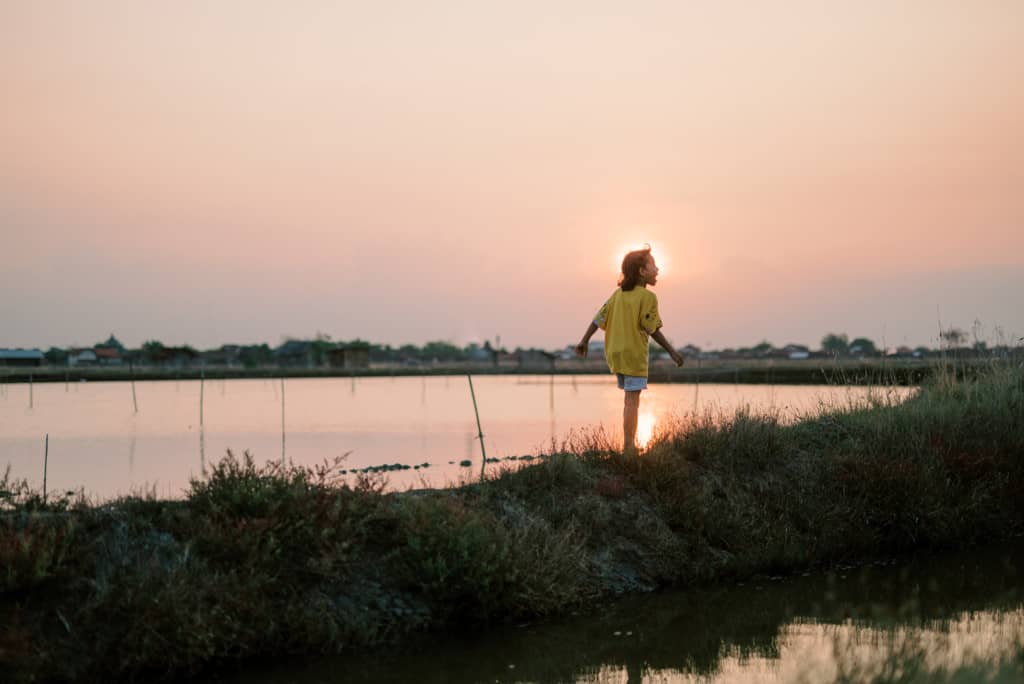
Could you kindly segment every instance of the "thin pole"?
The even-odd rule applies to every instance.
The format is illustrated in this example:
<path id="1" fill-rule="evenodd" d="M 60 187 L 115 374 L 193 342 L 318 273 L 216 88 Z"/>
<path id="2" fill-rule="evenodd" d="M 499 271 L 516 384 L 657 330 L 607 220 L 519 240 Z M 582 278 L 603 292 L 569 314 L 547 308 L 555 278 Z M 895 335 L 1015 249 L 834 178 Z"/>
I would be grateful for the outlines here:
<path id="1" fill-rule="evenodd" d="M 285 466 L 285 448 L 286 444 L 285 421 L 285 382 L 283 374 L 280 379 L 281 391 L 281 408 L 282 442 L 282 466 Z"/>
<path id="2" fill-rule="evenodd" d="M 476 420 L 478 428 L 478 437 L 480 441 L 482 457 L 481 470 L 481 482 L 484 482 L 484 473 L 486 462 L 486 454 L 484 442 L 484 436 L 482 432 L 479 415 L 471 374 L 467 373 L 467 377 L 469 382 Z"/>
<path id="3" fill-rule="evenodd" d="M 550 429 L 550 435 L 552 447 L 552 451 L 554 451 L 555 439 L 555 407 L 554 384 L 554 374 L 551 374 L 549 380 L 549 407 Z"/>
<path id="4" fill-rule="evenodd" d="M 200 400 L 199 398 L 199 435 L 200 447 L 201 471 L 204 476 L 206 472 L 205 463 L 204 423 L 204 397 L 205 375 L 205 368 L 201 366 Z"/>
<path id="5" fill-rule="evenodd" d="M 695 385 L 694 406 L 694 410 L 695 414 L 698 410 L 699 398 L 700 381 L 701 371 L 701 365 L 702 361 L 700 355 L 698 355 L 697 360 L 697 369 Z"/>
<path id="6" fill-rule="evenodd" d="M 204 425 L 204 394 L 205 374 L 205 370 L 201 368 L 200 400 L 199 401 L 199 421 L 200 429 L 202 429 Z"/>
<path id="7" fill-rule="evenodd" d="M 131 383 L 134 411 L 137 415 L 138 411 L 135 382 L 134 367 L 133 361 L 129 361 L 131 378 Z"/>
<path id="8" fill-rule="evenodd" d="M 47 496 L 47 482 L 48 460 L 48 432 L 45 437 L 44 450 L 44 468 L 43 491 L 43 500 L 45 504 Z"/>
<path id="9" fill-rule="evenodd" d="M 34 374 L 30 373 L 30 397 L 29 408 L 32 409 L 34 405 L 34 384 L 33 375 Z"/>

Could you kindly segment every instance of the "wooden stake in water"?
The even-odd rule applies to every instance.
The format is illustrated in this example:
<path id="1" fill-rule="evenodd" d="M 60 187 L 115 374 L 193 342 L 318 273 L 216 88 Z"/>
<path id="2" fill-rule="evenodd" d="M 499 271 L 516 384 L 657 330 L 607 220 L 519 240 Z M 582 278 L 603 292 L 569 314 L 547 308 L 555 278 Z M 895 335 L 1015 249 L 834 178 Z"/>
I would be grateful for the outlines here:
<path id="1" fill-rule="evenodd" d="M 554 375 L 552 374 L 549 379 L 549 407 L 550 429 L 550 437 L 552 446 L 552 450 L 554 450 L 555 440 L 555 406 L 554 383 Z"/>
<path id="2" fill-rule="evenodd" d="M 482 432 L 477 403 L 475 397 L 475 392 L 473 386 L 471 375 L 467 373 L 467 377 L 469 382 L 476 420 L 478 428 L 478 437 L 480 441 L 482 458 L 481 469 L 481 482 L 484 482 L 484 473 L 486 462 L 486 454 L 484 442 L 484 436 Z"/>
<path id="3" fill-rule="evenodd" d="M 286 437 L 285 428 L 285 384 L 283 374 L 280 379 L 281 391 L 281 403 L 282 437 L 282 466 L 285 466 L 285 441 Z"/>
<path id="4" fill-rule="evenodd" d="M 204 431 L 204 397 L 205 375 L 205 369 L 201 368 L 200 390 L 199 407 L 199 437 L 201 465 L 201 471 L 205 476 L 205 454 Z"/>
<path id="5" fill-rule="evenodd" d="M 45 504 L 47 496 L 47 481 L 48 459 L 48 432 L 45 437 L 44 448 L 44 467 L 43 490 L 43 500 Z"/>
<path id="6" fill-rule="evenodd" d="M 204 394 L 205 374 L 205 370 L 201 368 L 200 400 L 199 398 L 199 423 L 201 430 L 204 424 Z"/>
<path id="7" fill-rule="evenodd" d="M 134 411 L 137 415 L 138 411 L 136 392 L 135 381 L 134 368 L 133 361 L 129 361 L 130 370 L 131 378 L 131 385 Z"/>
<path id="8" fill-rule="evenodd" d="M 700 377 L 701 375 L 701 358 L 698 354 L 697 361 L 697 371 L 695 377 L 694 413 L 698 412 L 699 402 Z"/>

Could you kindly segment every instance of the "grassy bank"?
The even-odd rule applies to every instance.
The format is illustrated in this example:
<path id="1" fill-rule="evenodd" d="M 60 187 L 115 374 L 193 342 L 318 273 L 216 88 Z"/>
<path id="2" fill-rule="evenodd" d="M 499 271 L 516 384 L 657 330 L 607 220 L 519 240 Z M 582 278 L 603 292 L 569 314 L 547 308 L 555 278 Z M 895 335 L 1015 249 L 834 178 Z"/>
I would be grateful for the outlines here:
<path id="1" fill-rule="evenodd" d="M 599 434 L 579 437 L 527 468 L 496 473 L 486 482 L 443 491 L 383 493 L 378 479 L 336 479 L 333 465 L 312 469 L 258 466 L 246 459 L 226 458 L 180 502 L 127 498 L 97 507 L 67 498 L 46 502 L 24 485 L 3 479 L 0 520 L 0 668 L 22 680 L 151 680 L 283 653 L 332 652 L 396 642 L 411 633 L 554 613 L 601 597 L 670 584 L 704 583 L 761 572 L 781 573 L 808 566 L 920 549 L 969 545 L 1005 539 L 1024 532 L 1024 370 L 1003 366 L 967 376 L 936 372 L 913 399 L 898 405 L 880 399 L 869 406 L 841 407 L 788 426 L 769 413 L 695 416 L 663 432 L 640 459 L 624 460 Z"/>

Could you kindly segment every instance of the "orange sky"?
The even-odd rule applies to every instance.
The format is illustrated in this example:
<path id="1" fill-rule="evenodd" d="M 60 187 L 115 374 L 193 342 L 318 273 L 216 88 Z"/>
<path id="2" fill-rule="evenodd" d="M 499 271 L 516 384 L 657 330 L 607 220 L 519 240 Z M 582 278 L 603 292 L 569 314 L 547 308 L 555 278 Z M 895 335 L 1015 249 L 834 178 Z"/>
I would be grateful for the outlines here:
<path id="1" fill-rule="evenodd" d="M 934 344 L 939 321 L 969 330 L 978 320 L 985 338 L 1024 333 L 1024 3 L 1013 0 L 832 3 L 527 2 L 507 3 L 436 2 L 57 2 L 34 0 L 0 5 L 0 242 L 5 257 L 0 275 L 0 346 L 91 344 L 113 332 L 130 345 L 151 338 L 203 346 L 325 333 L 397 344 L 447 338 L 459 343 L 501 336 L 504 345 L 557 347 L 575 341 L 614 284 L 620 247 L 649 240 L 667 267 L 656 289 L 670 340 L 722 347 L 759 342 L 817 344 L 829 330 L 899 344 Z"/>

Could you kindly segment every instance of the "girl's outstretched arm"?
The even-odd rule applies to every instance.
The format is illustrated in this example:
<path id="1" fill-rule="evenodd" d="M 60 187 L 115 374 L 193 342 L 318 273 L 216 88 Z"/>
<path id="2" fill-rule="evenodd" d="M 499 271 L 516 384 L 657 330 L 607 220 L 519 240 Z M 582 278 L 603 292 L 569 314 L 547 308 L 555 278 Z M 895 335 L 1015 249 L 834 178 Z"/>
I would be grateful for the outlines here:
<path id="1" fill-rule="evenodd" d="M 682 366 L 684 362 L 684 358 L 680 355 L 678 351 L 674 349 L 664 336 L 660 328 L 651 334 L 651 338 L 667 351 L 677 366 Z"/>
<path id="2" fill-rule="evenodd" d="M 586 331 L 580 343 L 575 348 L 576 355 L 581 357 L 586 358 L 590 339 L 598 329 L 597 325 L 591 322 Z"/>

